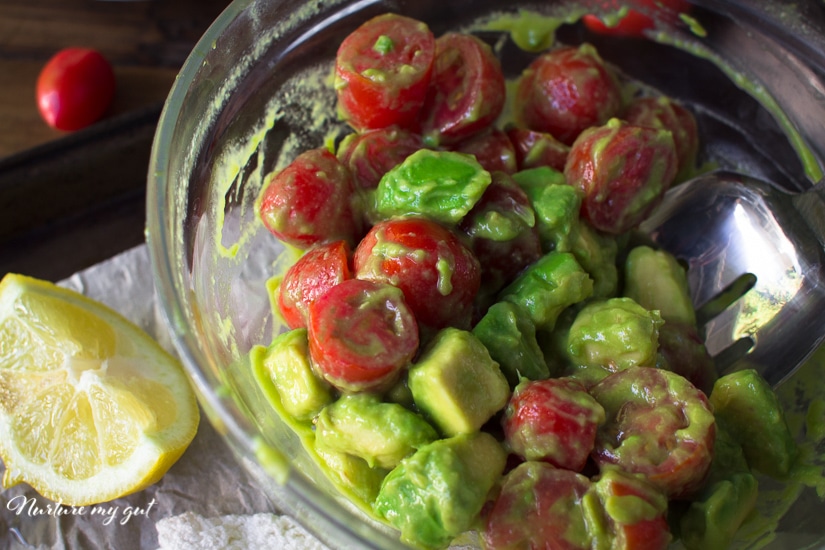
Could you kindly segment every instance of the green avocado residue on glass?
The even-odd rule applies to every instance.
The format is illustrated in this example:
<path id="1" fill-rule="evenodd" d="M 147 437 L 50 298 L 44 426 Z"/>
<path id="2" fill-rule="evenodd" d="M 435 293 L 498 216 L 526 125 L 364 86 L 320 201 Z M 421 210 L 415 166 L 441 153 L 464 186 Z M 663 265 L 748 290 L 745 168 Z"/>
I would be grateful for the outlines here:
<path id="1" fill-rule="evenodd" d="M 509 32 L 514 43 L 520 48 L 529 52 L 539 52 L 555 46 L 555 34 L 558 28 L 567 23 L 574 23 L 587 11 L 583 9 L 578 10 L 571 10 L 565 17 L 554 17 L 527 10 L 521 10 L 516 14 L 503 14 L 487 24 L 484 28 L 488 30 L 503 31 Z"/>
<path id="2" fill-rule="evenodd" d="M 447 225 L 457 224 L 472 208 L 492 181 L 490 173 L 483 168 L 473 156 L 455 152 L 422 149 L 406 158 L 403 162 L 385 174 L 380 181 L 374 195 L 376 213 L 383 218 L 407 215 L 420 215 Z"/>

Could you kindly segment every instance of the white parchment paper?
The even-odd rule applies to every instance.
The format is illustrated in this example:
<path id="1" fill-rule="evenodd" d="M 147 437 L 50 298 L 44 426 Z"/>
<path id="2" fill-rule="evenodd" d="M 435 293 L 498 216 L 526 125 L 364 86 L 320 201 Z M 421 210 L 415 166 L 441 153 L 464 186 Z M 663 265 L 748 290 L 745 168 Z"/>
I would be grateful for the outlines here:
<path id="1" fill-rule="evenodd" d="M 76 508 L 49 501 L 23 484 L 0 491 L 0 548 L 12 550 L 114 549 L 119 550 L 223 549 L 262 548 L 320 550 L 324 547 L 288 516 L 280 514 L 254 480 L 239 464 L 203 414 L 196 438 L 181 458 L 157 484 L 138 493 L 100 505 Z M 157 309 L 147 248 L 141 245 L 71 277 L 60 284 L 74 289 L 115 309 L 152 335 L 168 350 L 174 352 Z"/>

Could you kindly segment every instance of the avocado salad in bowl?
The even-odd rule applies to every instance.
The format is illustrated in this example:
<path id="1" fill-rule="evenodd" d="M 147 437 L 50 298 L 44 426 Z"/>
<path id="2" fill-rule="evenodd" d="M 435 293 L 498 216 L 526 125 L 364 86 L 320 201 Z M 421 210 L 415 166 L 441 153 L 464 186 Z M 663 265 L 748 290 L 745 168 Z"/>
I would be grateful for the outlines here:
<path id="1" fill-rule="evenodd" d="M 715 168 L 731 168 L 800 192 L 820 179 L 823 140 L 816 119 L 825 71 L 825 34 L 817 39 L 817 6 L 675 1 L 633 2 L 234 2 L 214 24 L 187 62 L 169 98 L 155 139 L 147 200 L 147 236 L 164 313 L 207 415 L 280 507 L 332 548 L 808 548 L 825 542 L 822 463 L 824 361 L 817 355 L 775 389 L 741 358 L 734 370 L 721 375 L 703 340 L 703 304 L 693 304 L 685 265 L 638 229 L 672 188 Z"/>

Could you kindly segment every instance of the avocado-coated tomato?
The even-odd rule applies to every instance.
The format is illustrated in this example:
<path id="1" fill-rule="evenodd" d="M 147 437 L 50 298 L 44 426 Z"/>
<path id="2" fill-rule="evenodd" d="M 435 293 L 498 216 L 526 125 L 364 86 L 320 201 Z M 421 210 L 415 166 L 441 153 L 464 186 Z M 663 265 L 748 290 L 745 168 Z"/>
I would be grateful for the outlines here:
<path id="1" fill-rule="evenodd" d="M 524 170 L 546 166 L 562 172 L 570 150 L 569 146 L 561 142 L 548 133 L 519 128 L 513 128 L 506 131 L 515 151 L 518 170 Z"/>
<path id="2" fill-rule="evenodd" d="M 341 240 L 317 245 L 307 251 L 286 272 L 278 290 L 278 306 L 281 314 L 290 329 L 307 327 L 309 305 L 328 290 L 339 283 L 352 277 L 349 265 L 350 255 L 350 248 L 346 242 Z"/>
<path id="3" fill-rule="evenodd" d="M 423 148 L 423 143 L 420 135 L 409 130 L 396 126 L 391 126 L 358 133 L 353 133 L 346 136 L 338 147 L 337 156 L 344 165 L 348 166 L 354 177 L 356 184 L 365 189 L 375 189 L 383 175 L 402 162 L 410 155 Z"/>
<path id="4" fill-rule="evenodd" d="M 601 468 L 619 467 L 628 472 L 642 475 L 671 499 L 686 498 L 696 491 L 704 483 L 713 455 L 716 426 L 707 397 L 683 377 L 663 369 L 648 367 L 631 367 L 610 375 L 591 388 L 589 393 L 605 408 L 606 420 L 598 431 L 592 457 Z"/>
<path id="5" fill-rule="evenodd" d="M 480 264 L 469 248 L 465 246 L 453 232 L 437 223 L 424 218 L 410 217 L 391 219 L 375 224 L 355 249 L 353 262 L 356 278 L 393 284 L 402 290 L 410 307 L 420 324 L 436 329 L 451 326 L 468 329 L 472 316 L 472 304 L 480 285 Z"/>
<path id="6" fill-rule="evenodd" d="M 487 128 L 494 122 L 503 109 L 506 95 L 505 81 L 499 61 L 487 44 L 472 35 L 457 33 L 447 33 L 436 39 L 436 56 L 433 75 L 422 114 L 422 134 L 430 145 L 445 145 L 455 143 Z"/>
<path id="7" fill-rule="evenodd" d="M 425 99 L 432 72 L 435 55 L 435 38 L 425 23 L 396 14 L 384 14 L 367 21 L 350 34 L 342 43 L 337 52 L 335 70 L 335 86 L 337 94 L 339 111 L 352 127 L 360 131 L 396 125 L 403 127 L 411 127 L 417 124 L 419 113 Z"/>
<path id="8" fill-rule="evenodd" d="M 418 328 L 414 315 L 407 306 L 402 292 L 390 284 L 354 279 L 348 279 L 336 285 L 310 304 L 308 332 L 309 350 L 313 366 L 323 378 L 335 387 L 346 392 L 374 390 L 385 390 L 396 381 L 401 370 L 411 361 L 419 346 Z"/>
<path id="9" fill-rule="evenodd" d="M 317 243 L 339 240 L 344 240 L 353 244 L 361 234 L 362 221 L 360 205 L 351 173 L 333 154 L 323 147 L 303 152 L 284 169 L 272 175 L 265 185 L 260 206 L 260 216 L 267 229 L 281 240 L 301 249 L 306 249 Z"/>
<path id="10" fill-rule="evenodd" d="M 604 409 L 587 391 L 583 383 L 573 378 L 552 378 L 541 380 L 525 380 L 516 387 L 506 408 L 502 422 L 506 443 L 509 449 L 528 460 L 539 460 L 551 463 L 557 467 L 579 472 L 583 469 L 594 446 L 597 428 L 605 419 Z"/>
<path id="11" fill-rule="evenodd" d="M 454 145 L 450 149 L 457 152 L 473 155 L 485 170 L 492 172 L 500 171 L 511 175 L 518 170 L 516 150 L 507 133 L 495 127 L 491 127 L 480 133 L 472 136 Z"/>
<path id="12" fill-rule="evenodd" d="M 532 62 L 523 73 L 518 86 L 515 105 L 516 117 L 523 126 L 533 130 L 549 133 L 564 144 L 570 145 L 586 128 L 603 124 L 613 117 L 619 115 L 623 105 L 621 91 L 617 80 L 593 46 L 586 43 L 578 47 L 564 47 L 547 52 Z"/>

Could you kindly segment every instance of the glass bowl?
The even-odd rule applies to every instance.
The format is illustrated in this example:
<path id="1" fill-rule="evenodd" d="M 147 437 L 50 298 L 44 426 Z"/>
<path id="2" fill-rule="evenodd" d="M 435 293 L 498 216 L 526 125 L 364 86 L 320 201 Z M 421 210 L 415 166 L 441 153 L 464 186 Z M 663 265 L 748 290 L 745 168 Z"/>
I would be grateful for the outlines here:
<path id="1" fill-rule="evenodd" d="M 633 1 L 394 0 L 235 0 L 214 23 L 189 56 L 167 100 L 155 138 L 148 177 L 147 236 L 160 303 L 171 334 L 208 417 L 280 507 L 332 548 L 405 548 L 394 531 L 371 520 L 339 494 L 309 458 L 295 434 L 274 414 L 252 378 L 246 355 L 255 344 L 267 345 L 281 328 L 270 306 L 266 281 L 296 258 L 266 231 L 256 215 L 256 201 L 266 174 L 288 163 L 300 151 L 342 136 L 345 127 L 337 120 L 329 71 L 339 42 L 369 17 L 391 10 L 426 21 L 437 36 L 448 29 L 500 28 L 502 12 L 515 16 L 520 9 L 558 17 L 557 39 L 567 43 L 592 42 L 606 60 L 626 73 L 693 107 L 703 138 L 700 160 L 749 173 L 796 192 L 821 179 L 825 147 L 825 10 L 821 2 L 696 1 L 690 18 L 671 27 L 664 22 L 645 39 L 626 39 L 591 34 L 575 20 L 580 14 L 636 5 Z M 779 488 L 767 492 L 761 503 L 779 518 L 775 548 L 801 548 L 825 544 L 825 504 L 810 490 Z M 821 361 L 812 361 L 781 389 L 793 428 L 801 433 L 805 430 L 804 414 L 822 388 Z"/>

